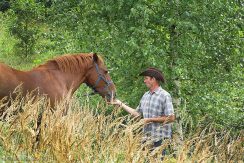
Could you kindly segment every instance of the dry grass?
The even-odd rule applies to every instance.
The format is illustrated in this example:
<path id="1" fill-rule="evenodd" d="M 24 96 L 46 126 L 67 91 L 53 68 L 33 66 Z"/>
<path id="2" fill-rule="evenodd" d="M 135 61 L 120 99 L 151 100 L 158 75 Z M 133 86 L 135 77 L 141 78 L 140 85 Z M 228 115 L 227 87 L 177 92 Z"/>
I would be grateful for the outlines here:
<path id="1" fill-rule="evenodd" d="M 115 109 L 110 115 L 105 115 L 106 106 L 98 104 L 96 108 L 92 108 L 87 104 L 80 106 L 76 100 L 66 100 L 55 108 L 55 111 L 52 111 L 45 98 L 42 97 L 37 100 L 30 98 L 23 98 L 17 101 L 13 101 L 10 107 L 5 106 L 5 121 L 0 122 L 0 160 L 9 162 L 13 161 L 64 162 L 144 162 L 160 162 L 160 150 L 168 145 L 172 146 L 170 152 L 164 159 L 165 162 L 240 162 L 244 159 L 243 138 L 243 132 L 238 136 L 232 137 L 228 131 L 217 132 L 213 127 L 209 126 L 194 133 L 193 136 L 184 139 L 181 143 L 176 143 L 179 137 L 175 136 L 171 142 L 166 141 L 164 145 L 152 153 L 149 153 L 147 149 L 143 149 L 140 142 L 141 135 L 139 131 L 143 124 L 128 116 L 122 117 L 118 116 L 119 109 Z M 35 139 L 38 132 L 36 125 L 38 114 L 43 111 L 43 117 L 41 127 L 41 140 L 37 146 Z M 18 113 L 16 112 L 21 106 L 22 111 Z M 5 104 L 0 103 L 1 107 Z M 97 110 L 102 111 L 100 114 Z"/>

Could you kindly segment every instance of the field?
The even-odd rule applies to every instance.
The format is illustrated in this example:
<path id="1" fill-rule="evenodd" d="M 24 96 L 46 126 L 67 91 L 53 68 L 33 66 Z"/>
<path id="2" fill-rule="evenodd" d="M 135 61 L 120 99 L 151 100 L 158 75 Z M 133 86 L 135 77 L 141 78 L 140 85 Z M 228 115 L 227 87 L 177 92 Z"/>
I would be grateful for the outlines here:
<path id="1" fill-rule="evenodd" d="M 0 2 L 0 61 L 18 70 L 29 70 L 55 57 L 65 54 L 97 52 L 104 60 L 117 90 L 117 98 L 135 109 L 147 88 L 139 74 L 148 67 L 155 67 L 161 70 L 165 76 L 166 82 L 161 86 L 172 95 L 175 114 L 177 119 L 174 123 L 172 141 L 165 141 L 164 145 L 152 153 L 147 145 L 141 145 L 142 129 L 143 125 L 140 119 L 134 119 L 123 110 L 106 104 L 99 95 L 89 97 L 84 95 L 92 90 L 83 84 L 71 99 L 66 101 L 51 109 L 46 99 L 42 97 L 35 99 L 21 96 L 9 106 L 0 100 L 0 112 L 5 109 L 4 116 L 0 121 L 0 162 L 97 162 L 101 163 L 114 162 L 160 162 L 160 152 L 163 148 L 167 149 L 167 154 L 164 158 L 164 162 L 225 162 L 242 163 L 244 159 L 244 58 L 243 53 L 244 23 L 243 19 L 244 5 L 242 1 L 221 1 L 217 0 L 207 1 L 168 1 L 157 0 L 129 1 L 124 0 L 112 1 L 101 1 L 69 0 L 65 1 L 53 0 L 25 0 L 11 1 L 5 0 Z M 43 113 L 41 129 L 37 129 L 37 118 Z M 39 133 L 41 139 L 38 144 L 35 139 Z"/>
<path id="2" fill-rule="evenodd" d="M 16 161 L 25 162 L 85 162 L 144 162 L 148 161 L 155 162 L 160 162 L 160 152 L 163 148 L 167 148 L 167 154 L 164 159 L 165 162 L 239 162 L 244 159 L 243 152 L 244 152 L 243 143 L 243 132 L 238 136 L 232 137 L 230 128 L 219 132 L 210 124 L 207 126 L 201 126 L 199 121 L 198 129 L 189 133 L 181 141 L 175 130 L 172 141 L 166 141 L 164 145 L 150 153 L 146 145 L 144 146 L 140 143 L 142 123 L 138 120 L 134 119 L 129 116 L 119 116 L 119 108 L 114 108 L 111 114 L 106 114 L 106 110 L 110 107 L 101 101 L 97 103 L 97 106 L 91 106 L 85 102 L 81 105 L 77 99 L 67 100 L 60 104 L 52 111 L 45 98 L 41 96 L 38 100 L 28 97 L 13 101 L 12 107 L 6 107 L 5 116 L 5 121 L 0 122 L 0 160 L 8 162 Z M 39 130 L 36 130 L 36 123 L 38 114 L 43 112 L 43 117 L 40 131 L 41 137 L 39 144 L 35 141 L 36 136 Z M 190 118 L 189 115 L 184 115 L 186 119 Z M 2 102 L 0 106 L 5 106 Z M 16 111 L 21 108 L 21 111 Z"/>

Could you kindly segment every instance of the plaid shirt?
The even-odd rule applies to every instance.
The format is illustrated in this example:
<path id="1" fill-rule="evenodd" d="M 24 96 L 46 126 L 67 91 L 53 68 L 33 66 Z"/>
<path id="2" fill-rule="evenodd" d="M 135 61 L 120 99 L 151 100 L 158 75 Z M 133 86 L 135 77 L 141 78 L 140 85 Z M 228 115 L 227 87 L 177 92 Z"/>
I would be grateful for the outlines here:
<path id="1" fill-rule="evenodd" d="M 162 116 L 166 116 L 173 115 L 174 111 L 172 101 L 170 94 L 160 87 L 153 92 L 152 93 L 149 91 L 144 94 L 141 100 L 139 105 L 136 110 L 144 117 L 142 118 L 150 118 Z M 163 139 L 164 138 L 171 138 L 172 131 L 170 122 L 166 124 L 154 122 L 145 125 L 143 130 L 145 134 L 145 138 L 146 140 L 149 138 L 155 142 Z"/>

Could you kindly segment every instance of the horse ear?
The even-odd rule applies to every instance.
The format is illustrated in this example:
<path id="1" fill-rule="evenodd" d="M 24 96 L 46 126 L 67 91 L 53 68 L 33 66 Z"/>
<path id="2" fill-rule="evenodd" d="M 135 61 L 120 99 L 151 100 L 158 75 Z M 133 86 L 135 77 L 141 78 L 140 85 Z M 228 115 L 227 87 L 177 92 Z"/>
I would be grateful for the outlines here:
<path id="1" fill-rule="evenodd" d="M 98 55 L 95 53 L 93 53 L 93 61 L 97 63 L 99 59 Z"/>

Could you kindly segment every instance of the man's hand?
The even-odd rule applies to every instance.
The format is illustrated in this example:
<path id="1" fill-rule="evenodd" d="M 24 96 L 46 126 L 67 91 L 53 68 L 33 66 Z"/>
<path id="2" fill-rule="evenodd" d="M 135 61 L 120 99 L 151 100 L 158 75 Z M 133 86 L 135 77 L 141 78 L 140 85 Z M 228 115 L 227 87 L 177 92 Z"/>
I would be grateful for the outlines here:
<path id="1" fill-rule="evenodd" d="M 122 102 L 120 100 L 116 99 L 113 100 L 107 103 L 110 104 L 120 106 L 122 105 Z"/>
<path id="2" fill-rule="evenodd" d="M 121 102 L 120 100 L 116 99 L 108 103 L 109 104 L 116 105 L 122 108 L 127 112 L 136 117 L 140 116 L 140 113 L 139 113 L 134 109 Z"/>

